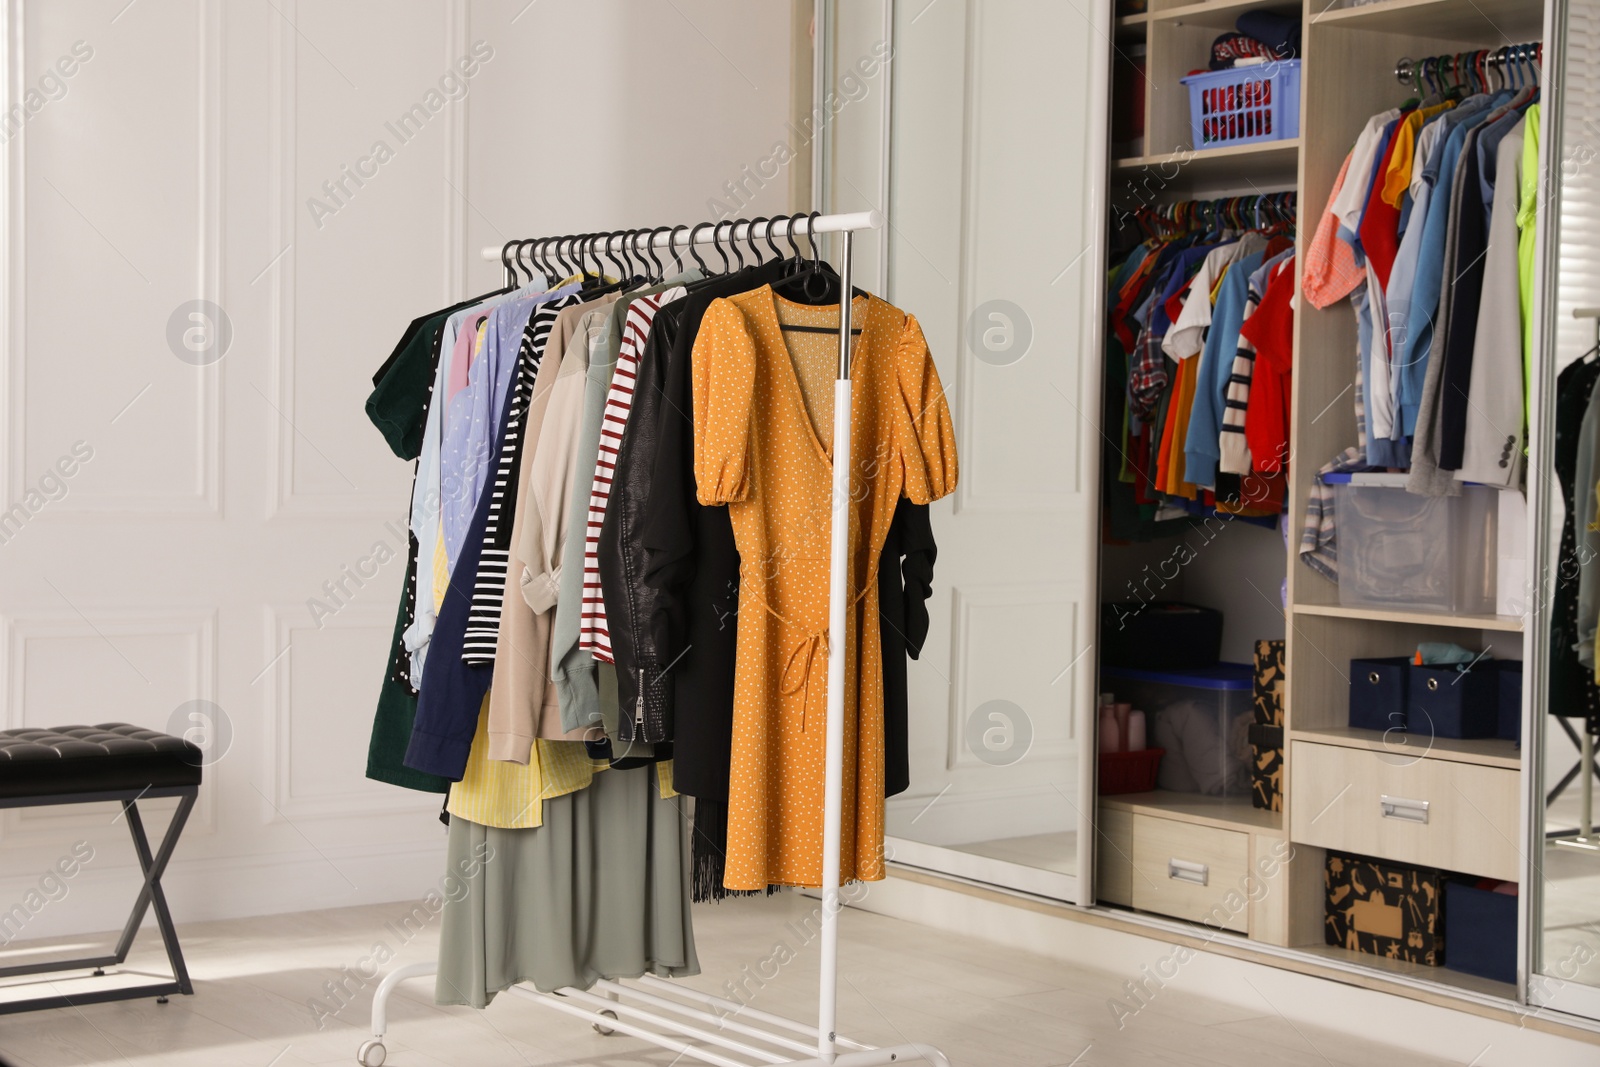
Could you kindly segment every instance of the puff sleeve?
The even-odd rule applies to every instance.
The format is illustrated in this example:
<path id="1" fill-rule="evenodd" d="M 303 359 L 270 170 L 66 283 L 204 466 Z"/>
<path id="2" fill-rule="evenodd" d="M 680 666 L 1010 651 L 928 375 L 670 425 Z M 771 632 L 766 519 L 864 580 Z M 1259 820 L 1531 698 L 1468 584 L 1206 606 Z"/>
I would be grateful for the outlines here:
<path id="1" fill-rule="evenodd" d="M 904 469 L 903 493 L 915 504 L 926 504 L 952 493 L 957 483 L 958 465 L 954 431 L 945 393 L 920 326 L 914 315 L 907 315 L 895 357 L 898 392 L 896 418 L 897 447 Z"/>
<path id="2" fill-rule="evenodd" d="M 699 504 L 710 506 L 746 500 L 750 492 L 749 446 L 756 354 L 743 312 L 726 298 L 713 300 L 704 315 L 692 352 L 694 427 L 694 466 Z"/>

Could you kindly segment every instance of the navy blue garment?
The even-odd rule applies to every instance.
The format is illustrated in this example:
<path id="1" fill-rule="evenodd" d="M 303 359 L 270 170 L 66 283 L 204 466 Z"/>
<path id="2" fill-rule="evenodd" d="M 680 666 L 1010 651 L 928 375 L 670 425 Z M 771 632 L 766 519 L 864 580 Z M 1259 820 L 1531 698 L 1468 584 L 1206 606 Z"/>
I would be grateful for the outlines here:
<path id="1" fill-rule="evenodd" d="M 470 665 L 461 658 L 493 492 L 484 491 L 477 503 L 458 559 L 449 581 L 430 642 L 414 723 L 404 762 L 407 767 L 458 782 L 464 773 L 483 700 L 492 682 L 493 664 Z M 503 404 L 490 456 L 500 454 L 513 404 Z"/>

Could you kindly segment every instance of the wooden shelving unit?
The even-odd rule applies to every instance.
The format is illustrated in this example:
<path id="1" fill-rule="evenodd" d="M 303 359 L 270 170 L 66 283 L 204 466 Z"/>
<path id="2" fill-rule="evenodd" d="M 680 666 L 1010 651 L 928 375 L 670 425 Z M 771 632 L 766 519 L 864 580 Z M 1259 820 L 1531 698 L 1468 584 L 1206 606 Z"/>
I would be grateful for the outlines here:
<path id="1" fill-rule="evenodd" d="M 1349 663 L 1354 658 L 1407 655 L 1423 641 L 1446 641 L 1501 657 L 1520 655 L 1525 619 L 1518 615 L 1437 613 L 1406 607 L 1344 607 L 1336 586 L 1298 561 L 1297 541 L 1316 469 L 1357 440 L 1352 395 L 1357 326 L 1347 303 L 1319 311 L 1302 299 L 1296 313 L 1290 500 L 1291 544 L 1284 553 L 1288 583 L 1285 622 L 1288 667 L 1283 812 L 1264 812 L 1238 800 L 1161 792 L 1100 798 L 1101 829 L 1173 824 L 1199 835 L 1247 835 L 1252 860 L 1269 853 L 1275 841 L 1289 852 L 1283 875 L 1250 913 L 1247 937 L 1345 966 L 1474 996 L 1514 999 L 1515 988 L 1432 967 L 1389 960 L 1324 945 L 1324 848 L 1314 844 L 1335 820 L 1359 830 L 1368 810 L 1375 825 L 1381 819 L 1378 793 L 1331 811 L 1320 823 L 1313 807 L 1295 816 L 1295 748 L 1328 780 L 1303 795 L 1332 798 L 1346 782 L 1431 786 L 1437 834 L 1457 834 L 1477 818 L 1487 827 L 1480 836 L 1515 839 L 1519 813 L 1505 798 L 1519 795 L 1524 764 L 1517 743 L 1498 740 L 1461 740 L 1349 728 Z M 1359 7 L 1334 6 L 1326 0 L 1211 0 L 1201 3 L 1151 0 L 1149 13 L 1118 21 L 1119 34 L 1138 32 L 1146 43 L 1145 154 L 1112 163 L 1113 204 L 1121 193 L 1154 203 L 1293 189 L 1300 200 L 1299 250 L 1303 255 L 1345 156 L 1368 119 L 1411 95 L 1393 74 L 1399 60 L 1538 41 L 1546 18 L 1542 0 L 1388 0 Z M 1300 137 L 1262 144 L 1195 150 L 1190 139 L 1188 92 L 1178 79 L 1206 65 L 1212 42 L 1244 12 L 1262 8 L 1301 15 L 1303 31 Z M 1395 845 L 1395 861 L 1403 853 L 1449 854 L 1452 844 L 1432 848 Z M 1458 870 L 1507 865 L 1460 855 Z M 1351 778 L 1336 781 L 1332 767 L 1351 767 Z M 1313 824 L 1305 842 L 1294 840 L 1294 829 Z M 1137 893 L 1138 883 L 1129 888 L 1113 878 L 1113 891 Z M 1366 836 L 1380 845 L 1395 839 L 1381 832 Z"/>

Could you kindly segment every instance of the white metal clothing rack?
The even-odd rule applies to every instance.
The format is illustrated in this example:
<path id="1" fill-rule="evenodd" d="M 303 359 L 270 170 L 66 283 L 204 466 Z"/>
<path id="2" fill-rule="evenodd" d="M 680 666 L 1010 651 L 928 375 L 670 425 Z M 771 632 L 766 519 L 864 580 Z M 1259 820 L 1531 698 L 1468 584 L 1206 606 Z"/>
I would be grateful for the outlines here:
<path id="1" fill-rule="evenodd" d="M 950 1060 L 935 1047 L 913 1043 L 878 1049 L 837 1035 L 838 928 L 843 768 L 843 721 L 846 641 L 829 641 L 825 756 L 821 963 L 817 1024 L 811 1026 L 650 976 L 628 983 L 603 979 L 590 991 L 568 988 L 547 994 L 519 985 L 506 992 L 593 1023 L 598 1015 L 610 1021 L 595 1024 L 600 1033 L 621 1032 L 714 1067 L 755 1067 L 772 1064 L 794 1067 L 865 1067 L 914 1062 L 950 1067 Z M 839 357 L 834 406 L 829 628 L 836 635 L 846 634 L 849 593 L 848 503 L 850 497 L 852 260 L 854 231 L 880 228 L 882 214 L 873 211 L 741 222 L 702 223 L 688 230 L 687 243 L 711 243 L 725 236 L 732 240 L 841 233 Z M 401 967 L 384 978 L 373 999 L 372 1036 L 356 1055 L 363 1067 L 379 1067 L 386 1059 L 387 1000 L 400 982 L 437 973 L 436 961 Z M 610 252 L 638 251 L 626 233 L 600 238 L 573 238 L 586 248 Z M 641 244 L 671 250 L 681 229 L 662 228 Z M 504 249 L 483 249 L 485 259 L 502 259 Z"/>

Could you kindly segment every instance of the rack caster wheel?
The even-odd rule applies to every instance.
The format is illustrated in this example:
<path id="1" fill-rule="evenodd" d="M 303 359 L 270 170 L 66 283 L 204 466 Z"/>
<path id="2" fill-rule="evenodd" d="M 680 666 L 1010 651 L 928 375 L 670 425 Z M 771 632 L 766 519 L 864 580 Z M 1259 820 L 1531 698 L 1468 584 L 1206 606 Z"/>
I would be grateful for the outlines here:
<path id="1" fill-rule="evenodd" d="M 593 1025 L 593 1029 L 599 1034 L 603 1036 L 610 1036 L 616 1033 L 614 1029 L 598 1022 Z M 605 1009 L 598 1012 L 599 1015 L 607 1017 L 615 1021 L 618 1018 L 615 1012 L 609 1009 Z"/>
<path id="2" fill-rule="evenodd" d="M 386 1048 L 382 1041 L 377 1039 L 372 1039 L 365 1042 L 360 1046 L 357 1056 L 358 1063 L 365 1067 L 380 1067 L 386 1061 Z"/>
<path id="3" fill-rule="evenodd" d="M 169 1003 L 169 999 L 167 996 L 163 995 L 156 998 L 156 1003 L 160 1005 L 165 1005 Z"/>

